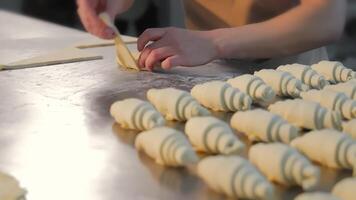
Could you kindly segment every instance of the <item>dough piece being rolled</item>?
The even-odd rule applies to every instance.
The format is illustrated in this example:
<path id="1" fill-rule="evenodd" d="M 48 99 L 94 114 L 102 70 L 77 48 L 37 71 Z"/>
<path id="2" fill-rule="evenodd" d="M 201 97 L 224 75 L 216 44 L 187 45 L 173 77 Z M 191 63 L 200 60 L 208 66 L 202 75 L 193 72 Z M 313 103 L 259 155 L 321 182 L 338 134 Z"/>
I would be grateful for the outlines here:
<path id="1" fill-rule="evenodd" d="M 318 184 L 320 177 L 320 172 L 317 167 L 312 165 L 310 161 L 295 149 L 285 144 L 279 143 L 271 143 L 267 144 L 259 143 L 251 147 L 249 151 L 249 159 L 269 180 L 274 181 L 281 184 L 289 186 L 296 185 L 300 185 L 304 190 L 308 190 L 314 187 Z"/>
<path id="2" fill-rule="evenodd" d="M 339 92 L 335 92 L 330 90 L 309 90 L 311 91 L 301 93 L 301 95 L 302 99 L 312 101 L 318 103 L 322 106 L 328 109 L 340 112 L 342 117 L 347 119 L 351 119 L 356 117 L 356 101 L 349 98 L 344 94 Z"/>
<path id="3" fill-rule="evenodd" d="M 334 186 L 332 190 L 332 194 L 338 197 L 343 200 L 355 200 L 356 196 L 356 179 L 355 177 L 353 178 L 346 178 L 340 181 Z"/>
<path id="4" fill-rule="evenodd" d="M 229 111 L 246 110 L 250 109 L 252 101 L 250 97 L 246 94 L 237 89 L 232 87 L 231 85 L 225 82 L 221 81 L 212 81 L 201 84 L 196 85 L 192 88 L 191 93 L 194 98 L 198 100 L 202 105 L 215 111 Z"/>
<path id="5" fill-rule="evenodd" d="M 302 82 L 291 75 L 290 73 L 271 69 L 264 69 L 259 71 L 254 72 L 254 76 L 255 75 L 259 77 L 267 84 L 272 87 L 276 94 L 280 96 L 293 97 L 299 97 L 301 91 L 306 91 L 308 87 L 306 85 L 302 84 Z"/>
<path id="6" fill-rule="evenodd" d="M 119 124 L 124 128 L 140 130 L 147 130 L 159 126 L 163 126 L 166 122 L 159 112 L 155 110 L 153 106 L 147 102 L 139 99 L 129 98 L 124 100 L 118 101 L 112 104 L 110 110 L 111 116 L 114 117 L 115 121 Z"/>
<path id="7" fill-rule="evenodd" d="M 341 117 L 339 113 L 334 111 L 331 111 L 321 106 L 317 103 L 309 101 L 298 99 L 291 100 L 279 101 L 273 104 L 268 107 L 269 111 L 279 115 L 290 123 L 300 128 L 313 129 L 333 128 L 341 131 Z"/>
<path id="8" fill-rule="evenodd" d="M 240 112 L 236 112 L 232 117 L 230 122 L 231 126 L 238 131 L 246 134 L 250 141 L 254 141 L 275 142 L 279 142 L 288 143 L 294 138 L 299 136 L 299 130 L 294 126 L 290 124 L 278 115 L 269 112 L 262 109 L 257 109 L 248 111 Z M 258 125 L 255 123 L 258 122 Z"/>
<path id="9" fill-rule="evenodd" d="M 342 127 L 343 125 L 343 132 L 344 132 L 348 134 L 354 139 L 356 139 L 356 119 L 352 119 L 354 120 L 348 120 L 350 121 L 343 122 Z"/>
<path id="10" fill-rule="evenodd" d="M 343 200 L 335 196 L 330 193 L 322 192 L 306 192 L 308 193 L 303 193 L 298 195 L 294 200 Z"/>
<path id="11" fill-rule="evenodd" d="M 349 135 L 330 129 L 326 129 L 322 130 L 312 131 L 302 136 L 295 139 L 290 144 L 308 157 L 308 158 L 325 166 L 333 168 L 337 168 L 354 169 L 355 174 L 356 162 L 356 143 Z"/>
<path id="12" fill-rule="evenodd" d="M 228 80 L 227 82 L 233 87 L 238 89 L 243 92 L 247 94 L 251 97 L 253 101 L 257 102 L 267 103 L 267 104 L 273 101 L 274 100 L 276 95 L 273 89 L 265 83 L 264 84 L 263 80 L 256 76 L 249 74 L 245 74 Z"/>
<path id="13" fill-rule="evenodd" d="M 244 144 L 238 139 L 232 131 L 230 127 L 224 122 L 216 118 L 207 116 L 209 117 L 195 117 L 188 120 L 185 126 L 185 132 L 193 146 L 198 151 L 216 154 L 237 154 L 241 152 L 244 148 Z"/>
<path id="14" fill-rule="evenodd" d="M 225 194 L 231 197 L 239 198 L 256 199 L 265 199 L 270 200 L 274 199 L 274 188 L 270 182 L 263 176 L 260 173 L 249 161 L 241 157 L 235 156 L 212 156 L 204 159 L 198 163 L 198 173 L 201 178 L 207 183 L 209 187 L 217 192 Z"/>
<path id="15" fill-rule="evenodd" d="M 356 83 L 352 81 L 349 81 L 349 82 L 334 84 L 336 85 L 329 85 L 324 87 L 325 90 L 329 90 L 337 92 L 341 92 L 343 93 L 350 98 L 354 100 L 356 100 Z"/>
<path id="16" fill-rule="evenodd" d="M 301 81 L 302 81 L 302 83 L 307 85 L 311 87 L 312 88 L 318 89 L 322 89 L 324 86 L 329 84 L 329 83 L 325 78 L 325 77 L 319 74 L 309 66 L 295 63 L 296 64 L 291 64 L 279 66 L 277 69 L 278 70 L 290 73 L 292 75 Z"/>
<path id="17" fill-rule="evenodd" d="M 345 82 L 356 77 L 356 73 L 350 69 L 346 68 L 342 63 L 333 61 L 329 61 L 323 60 L 318 63 L 311 66 L 312 69 L 316 71 L 320 74 L 324 76 L 327 80 L 333 83 Z"/>
<path id="18" fill-rule="evenodd" d="M 195 163 L 199 160 L 197 156 L 186 137 L 180 132 L 174 129 L 166 127 L 158 127 L 153 129 L 140 133 L 137 137 L 135 141 L 135 146 L 138 151 L 144 151 L 147 155 L 155 160 L 159 164 L 169 166 L 182 166 Z"/>
<path id="19" fill-rule="evenodd" d="M 162 115 L 164 115 L 167 120 L 171 120 L 186 121 L 186 120 L 196 116 L 203 116 L 210 115 L 210 112 L 205 108 L 200 105 L 189 93 L 185 91 L 172 88 L 166 88 L 164 89 L 152 89 L 148 90 L 147 95 L 148 100 L 149 100 Z"/>
<path id="20" fill-rule="evenodd" d="M 26 191 L 27 190 L 22 189 L 20 186 L 19 182 L 13 177 L 0 171 L 0 199 L 3 200 L 18 200 L 25 199 Z"/>

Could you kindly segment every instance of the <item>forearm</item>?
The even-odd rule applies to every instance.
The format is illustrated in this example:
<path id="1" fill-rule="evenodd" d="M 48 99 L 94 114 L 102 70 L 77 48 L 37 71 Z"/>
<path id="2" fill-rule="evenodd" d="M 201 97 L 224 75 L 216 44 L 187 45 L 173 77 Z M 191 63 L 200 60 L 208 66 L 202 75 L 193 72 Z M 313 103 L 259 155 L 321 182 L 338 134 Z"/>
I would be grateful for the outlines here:
<path id="1" fill-rule="evenodd" d="M 285 13 L 270 20 L 259 23 L 247 25 L 241 27 L 213 30 L 210 33 L 218 50 L 218 58 L 238 58 L 242 59 L 251 58 L 267 58 L 290 55 L 302 52 L 311 49 L 323 46 L 337 39 L 341 34 L 343 29 L 345 18 L 345 12 L 346 2 L 343 0 L 303 0 L 300 5 Z"/>

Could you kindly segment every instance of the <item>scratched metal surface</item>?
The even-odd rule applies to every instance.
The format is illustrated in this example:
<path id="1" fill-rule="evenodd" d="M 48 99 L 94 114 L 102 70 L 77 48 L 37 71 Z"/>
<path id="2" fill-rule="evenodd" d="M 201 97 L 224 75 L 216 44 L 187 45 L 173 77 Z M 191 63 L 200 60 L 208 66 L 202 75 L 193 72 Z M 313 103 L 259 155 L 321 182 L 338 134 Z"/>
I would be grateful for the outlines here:
<path id="1" fill-rule="evenodd" d="M 194 168 L 184 169 L 165 168 L 156 164 L 148 157 L 135 151 L 133 144 L 136 132 L 123 130 L 115 124 L 108 111 L 110 106 L 114 101 L 129 97 L 145 98 L 145 92 L 151 87 L 175 87 L 188 90 L 197 83 L 218 79 L 223 80 L 235 75 L 252 71 L 256 68 L 249 68 L 252 64 L 218 62 L 195 68 L 177 68 L 171 71 L 143 72 L 137 73 L 119 69 L 114 62 L 114 47 L 89 49 L 104 56 L 104 60 L 9 71 L 0 71 L 0 169 L 16 176 L 28 191 L 27 200 L 60 200 L 67 199 L 106 200 L 129 199 L 147 200 L 156 199 L 208 199 L 212 200 L 225 199 L 225 197 L 210 190 L 195 174 Z M 49 34 L 33 38 L 17 37 L 2 38 L 0 53 L 0 61 L 39 53 L 70 45 L 75 40 L 68 29 L 29 19 L 25 19 L 38 24 L 38 32 Z M 319 190 L 329 191 L 335 182 L 346 176 L 350 176 L 351 172 L 338 172 L 333 170 L 322 168 L 322 179 Z M 302 190 L 296 188 L 287 189 L 277 185 L 279 199 L 291 199 Z M 217 117 L 228 120 L 229 114 L 215 113 Z M 177 123 L 168 124 L 181 130 L 184 125 Z M 26 28 L 17 26 L 17 32 L 25 32 Z M 54 38 L 48 37 L 55 33 L 63 36 Z M 8 34 L 1 29 L 0 34 Z M 17 46 L 15 40 L 22 41 Z M 11 19 L 16 22 L 16 15 Z M 134 49 L 134 45 L 129 46 Z"/>

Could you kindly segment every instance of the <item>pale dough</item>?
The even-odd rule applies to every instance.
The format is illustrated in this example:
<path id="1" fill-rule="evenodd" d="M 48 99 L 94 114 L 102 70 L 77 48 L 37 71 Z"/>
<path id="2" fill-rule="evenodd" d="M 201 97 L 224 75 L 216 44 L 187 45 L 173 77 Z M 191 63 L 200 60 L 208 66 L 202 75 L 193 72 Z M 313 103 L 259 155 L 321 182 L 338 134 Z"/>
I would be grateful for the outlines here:
<path id="1" fill-rule="evenodd" d="M 343 132 L 348 133 L 346 134 L 352 135 L 350 136 L 354 139 L 356 139 L 356 119 L 352 119 L 354 120 L 351 120 L 343 122 L 342 127 L 343 125 Z"/>
<path id="2" fill-rule="evenodd" d="M 281 184 L 288 186 L 296 185 L 300 185 L 304 190 L 308 190 L 314 188 L 318 184 L 320 177 L 320 173 L 319 169 L 315 166 L 305 157 L 301 154 L 295 149 L 285 144 L 279 143 L 271 143 L 267 144 L 259 143 L 251 147 L 249 151 L 249 159 L 270 181 L 274 181 Z"/>
<path id="3" fill-rule="evenodd" d="M 322 192 L 309 192 L 305 193 L 302 193 L 297 196 L 294 200 L 343 200 L 335 196 L 330 193 Z"/>
<path id="4" fill-rule="evenodd" d="M 210 115 L 210 112 L 205 108 L 200 105 L 189 93 L 185 91 L 172 88 L 166 88 L 162 89 L 151 89 L 147 91 L 147 98 L 155 107 L 162 115 L 164 115 L 167 120 L 171 120 L 186 121 L 186 120 L 196 116 L 203 116 Z"/>
<path id="5" fill-rule="evenodd" d="M 157 163 L 161 165 L 172 166 L 183 166 L 196 163 L 199 160 L 195 152 L 189 142 L 184 135 L 184 134 L 174 129 L 167 127 L 158 127 L 147 131 L 141 132 L 137 137 L 135 141 L 135 146 L 138 151 L 142 151 L 146 153 L 150 157 L 154 159 Z"/>
<path id="6" fill-rule="evenodd" d="M 356 100 L 356 83 L 352 81 L 347 81 L 349 82 L 334 84 L 336 85 L 329 85 L 323 88 L 326 90 L 329 90 L 337 92 L 341 92 L 343 93 L 350 98 L 354 100 Z"/>
<path id="7" fill-rule="evenodd" d="M 113 29 L 116 35 L 115 40 L 116 55 L 123 64 L 122 66 L 123 66 L 127 68 L 137 70 L 139 71 L 140 69 L 137 64 L 137 63 L 134 59 L 130 51 L 127 47 L 123 40 L 119 31 L 114 24 L 109 15 L 105 12 L 99 14 L 100 19 L 108 26 Z"/>
<path id="8" fill-rule="evenodd" d="M 3 200 L 18 200 L 25 199 L 26 191 L 20 187 L 20 185 L 16 179 L 10 175 L 4 173 L 0 171 L 0 199 Z"/>
<path id="9" fill-rule="evenodd" d="M 0 66 L 0 70 L 3 69 L 9 70 L 14 69 L 19 69 L 37 67 L 52 65 L 62 64 L 69 63 L 85 61 L 93 60 L 102 59 L 102 56 L 97 55 L 86 51 L 74 48 L 68 48 L 57 51 L 45 54 L 31 58 L 25 59 L 15 62 L 10 63 L 2 66 Z"/>
<path id="10" fill-rule="evenodd" d="M 245 75 L 238 76 L 227 81 L 232 87 L 236 88 L 245 93 L 249 95 L 256 103 L 260 102 L 265 103 L 270 103 L 274 100 L 276 95 L 273 89 L 265 83 L 264 84 L 263 80 L 256 76 L 249 74 L 243 74 Z"/>
<path id="11" fill-rule="evenodd" d="M 225 82 L 221 81 L 211 81 L 205 83 L 196 85 L 192 88 L 191 93 L 194 98 L 198 100 L 202 105 L 215 111 L 229 111 L 246 110 L 250 109 L 252 101 L 250 97 L 246 94 L 235 88 L 234 88 L 229 84 Z"/>
<path id="12" fill-rule="evenodd" d="M 300 93 L 300 92 L 305 91 L 309 89 L 306 85 L 302 84 L 302 82 L 291 75 L 290 73 L 271 69 L 265 69 L 258 71 L 254 72 L 254 75 L 258 76 L 260 78 L 267 84 L 272 87 L 276 94 L 280 96 L 293 97 L 299 97 Z"/>
<path id="13" fill-rule="evenodd" d="M 346 178 L 340 181 L 334 186 L 332 190 L 332 194 L 338 197 L 343 200 L 355 200 L 356 198 L 356 179 L 355 177 L 353 178 Z"/>
<path id="14" fill-rule="evenodd" d="M 329 84 L 329 83 L 325 78 L 325 77 L 319 74 L 309 66 L 295 63 L 296 64 L 291 64 L 279 66 L 277 69 L 278 70 L 290 73 L 292 75 L 298 79 L 302 81 L 302 83 L 307 85 L 311 87 L 312 88 L 318 89 L 322 89 L 324 86 Z"/>
<path id="15" fill-rule="evenodd" d="M 90 37 L 90 38 L 79 42 L 73 45 L 75 47 L 80 49 L 93 48 L 109 46 L 113 46 L 115 45 L 115 41 L 113 40 L 109 40 L 101 39 L 97 37 Z M 133 44 L 137 43 L 137 39 L 136 37 L 126 36 L 122 36 L 122 38 L 125 44 Z"/>
<path id="16" fill-rule="evenodd" d="M 309 90 L 311 91 L 301 93 L 301 95 L 302 99 L 312 101 L 318 103 L 322 106 L 331 110 L 337 111 L 341 113 L 342 117 L 347 119 L 351 119 L 356 117 L 356 101 L 349 98 L 344 94 L 342 93 L 329 90 Z"/>
<path id="17" fill-rule="evenodd" d="M 291 142 L 291 145 L 296 148 L 310 159 L 323 165 L 333 168 L 339 168 L 354 169 L 355 174 L 356 162 L 356 142 L 347 134 L 330 129 L 325 129 L 323 130 L 312 131 L 302 136 L 295 139 Z"/>
<path id="18" fill-rule="evenodd" d="M 298 99 L 290 100 L 279 101 L 273 104 L 268 107 L 269 111 L 278 115 L 279 115 L 290 123 L 296 126 L 301 128 L 312 129 L 333 128 L 338 130 L 342 130 L 341 120 L 341 116 L 338 112 L 332 111 L 320 106 L 319 104 L 314 102 Z"/>
<path id="19" fill-rule="evenodd" d="M 209 117 L 195 117 L 188 120 L 185 126 L 185 132 L 193 146 L 198 151 L 216 154 L 236 154 L 241 153 L 245 146 L 234 134 L 228 124 L 216 118 L 208 116 Z"/>
<path id="20" fill-rule="evenodd" d="M 117 101 L 111 105 L 110 111 L 111 115 L 115 120 L 119 124 L 124 128 L 141 130 L 145 130 L 153 128 L 158 126 L 162 126 L 166 123 L 164 119 L 159 112 L 155 110 L 153 106 L 147 102 L 139 99 L 132 98 L 128 98 L 120 101 Z"/>
<path id="21" fill-rule="evenodd" d="M 232 117 L 230 123 L 231 127 L 232 127 L 238 131 L 246 134 L 250 141 L 254 141 L 275 142 L 279 142 L 288 143 L 294 138 L 299 136 L 299 129 L 289 123 L 279 116 L 275 114 L 269 112 L 262 109 L 256 109 L 248 111 L 240 112 L 236 112 Z M 258 122 L 258 125 L 255 123 Z"/>
<path id="22" fill-rule="evenodd" d="M 272 184 L 247 160 L 241 157 L 237 156 L 214 156 L 208 157 L 204 159 L 198 163 L 198 173 L 201 178 L 205 181 L 210 188 L 217 192 L 222 193 L 231 197 L 239 198 L 256 199 L 262 199 L 271 200 L 275 199 L 274 196 L 274 188 Z"/>
<path id="23" fill-rule="evenodd" d="M 316 71 L 320 74 L 324 76 L 327 80 L 333 83 L 345 82 L 356 77 L 356 73 L 350 69 L 346 68 L 341 62 L 329 61 L 323 60 L 318 63 L 311 66 L 312 69 Z"/>

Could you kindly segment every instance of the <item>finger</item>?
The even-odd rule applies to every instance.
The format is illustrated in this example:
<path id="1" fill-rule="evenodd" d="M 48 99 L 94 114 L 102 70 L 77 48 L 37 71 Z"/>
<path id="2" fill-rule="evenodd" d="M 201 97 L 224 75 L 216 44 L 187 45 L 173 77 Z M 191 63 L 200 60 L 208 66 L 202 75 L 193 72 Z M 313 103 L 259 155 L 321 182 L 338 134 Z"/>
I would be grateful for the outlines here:
<path id="1" fill-rule="evenodd" d="M 173 49 L 167 46 L 159 48 L 157 48 L 152 50 L 147 57 L 145 61 L 145 67 L 150 70 L 151 70 L 155 67 L 153 66 L 158 63 L 162 60 L 163 60 L 168 57 L 172 56 L 174 53 Z"/>
<path id="2" fill-rule="evenodd" d="M 145 63 L 146 59 L 150 53 L 153 49 L 159 48 L 163 46 L 163 44 L 161 44 L 161 43 L 157 41 L 157 42 L 152 43 L 146 46 L 142 52 L 141 53 L 138 60 L 139 66 L 143 68 L 146 68 Z"/>
<path id="3" fill-rule="evenodd" d="M 99 7 L 97 8 L 93 7 L 96 6 L 97 5 L 88 5 L 90 4 L 86 1 L 80 1 L 83 2 L 79 4 L 78 13 L 81 19 L 86 30 L 94 35 L 104 39 L 113 39 L 115 35 L 113 30 L 109 27 L 98 17 L 96 9 L 100 9 L 100 7 L 103 7 L 98 5 Z"/>
<path id="4" fill-rule="evenodd" d="M 169 69 L 173 67 L 179 66 L 183 66 L 184 64 L 184 59 L 181 57 L 177 55 L 173 55 L 175 56 L 171 56 L 167 58 L 161 62 L 161 67 L 164 69 Z"/>
<path id="5" fill-rule="evenodd" d="M 139 37 L 137 43 L 137 48 L 140 52 L 141 51 L 144 49 L 148 42 L 152 41 L 156 41 L 158 40 L 165 34 L 166 30 L 167 29 L 161 28 L 155 28 L 151 29 L 146 29 Z"/>

